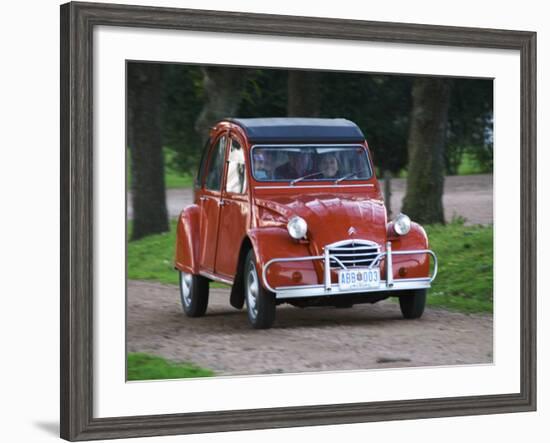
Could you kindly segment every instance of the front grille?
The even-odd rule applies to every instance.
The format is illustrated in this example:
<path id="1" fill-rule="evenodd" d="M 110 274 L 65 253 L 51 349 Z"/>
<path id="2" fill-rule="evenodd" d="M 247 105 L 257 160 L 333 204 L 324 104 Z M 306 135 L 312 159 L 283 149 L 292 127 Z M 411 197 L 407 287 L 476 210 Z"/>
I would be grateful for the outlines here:
<path id="1" fill-rule="evenodd" d="M 375 262 L 379 261 L 380 246 L 374 242 L 366 240 L 350 240 L 327 245 L 326 247 L 329 251 L 331 258 L 330 263 L 332 267 L 341 268 L 339 261 L 346 267 L 368 267 L 376 264 Z M 332 257 L 336 257 L 338 261 L 332 258 Z"/>

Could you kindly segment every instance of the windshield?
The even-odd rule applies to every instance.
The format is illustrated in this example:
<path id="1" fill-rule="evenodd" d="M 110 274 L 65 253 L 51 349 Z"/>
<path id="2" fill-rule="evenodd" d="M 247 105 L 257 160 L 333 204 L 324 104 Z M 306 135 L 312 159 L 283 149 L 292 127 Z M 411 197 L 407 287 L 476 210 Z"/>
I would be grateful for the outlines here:
<path id="1" fill-rule="evenodd" d="M 365 180 L 371 178 L 372 174 L 366 150 L 363 146 L 299 146 L 262 146 L 254 146 L 252 153 L 252 170 L 254 178 L 259 181 L 290 181 L 294 183 L 301 181 L 330 180 L 334 182 L 339 182 L 345 180 Z"/>

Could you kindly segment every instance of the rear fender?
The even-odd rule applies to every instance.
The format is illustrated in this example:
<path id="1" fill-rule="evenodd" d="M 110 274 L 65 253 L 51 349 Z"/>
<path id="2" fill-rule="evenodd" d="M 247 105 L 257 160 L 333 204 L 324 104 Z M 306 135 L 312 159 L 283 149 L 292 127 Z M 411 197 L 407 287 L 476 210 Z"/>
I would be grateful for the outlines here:
<path id="1" fill-rule="evenodd" d="M 193 274 L 198 274 L 199 270 L 199 261 L 200 223 L 200 209 L 197 205 L 193 204 L 188 206 L 181 212 L 177 222 L 175 257 L 175 267 L 181 271 Z"/>

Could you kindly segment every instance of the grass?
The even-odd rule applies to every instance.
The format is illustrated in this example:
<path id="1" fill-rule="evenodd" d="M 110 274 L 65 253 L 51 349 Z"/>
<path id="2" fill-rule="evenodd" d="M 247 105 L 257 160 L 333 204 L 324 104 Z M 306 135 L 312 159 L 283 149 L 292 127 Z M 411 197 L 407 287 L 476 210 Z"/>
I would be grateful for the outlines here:
<path id="1" fill-rule="evenodd" d="M 435 225 L 426 227 L 430 242 L 430 247 L 437 254 L 439 262 L 439 271 L 428 297 L 428 305 L 464 312 L 492 312 L 493 292 L 493 226 L 464 226 L 461 220 L 457 220 L 445 226 Z M 170 233 L 154 235 L 128 243 L 127 261 L 128 265 L 128 279 L 152 280 L 164 283 L 178 284 L 178 276 L 173 267 L 173 259 L 175 240 L 176 223 L 172 220 Z M 225 285 L 214 283 L 213 287 L 224 287 Z"/>
<path id="2" fill-rule="evenodd" d="M 127 378 L 129 381 L 142 380 L 149 380 L 170 379 L 185 378 L 208 377 L 216 374 L 208 369 L 202 368 L 190 363 L 179 363 L 168 361 L 163 358 L 143 353 L 129 353 L 127 357 Z"/>
<path id="3" fill-rule="evenodd" d="M 443 226 L 426 226 L 430 242 L 430 248 L 438 255 L 439 267 L 438 275 L 429 292 L 428 299 L 429 306 L 441 307 L 453 310 L 470 313 L 477 312 L 488 313 L 492 312 L 493 302 L 493 231 L 492 226 L 465 226 L 459 221 Z"/>
<path id="4" fill-rule="evenodd" d="M 175 284 L 179 284 L 178 275 L 174 268 L 175 237 L 177 224 L 176 220 L 170 220 L 170 232 L 148 236 L 136 241 L 128 242 L 127 253 L 127 275 L 128 279 L 139 280 L 151 280 L 163 283 Z M 223 288 L 229 286 L 219 283 L 211 283 L 211 287 Z M 131 233 L 131 222 L 128 222 L 128 233 Z"/>
<path id="5" fill-rule="evenodd" d="M 194 179 L 193 175 L 188 173 L 183 173 L 177 170 L 174 159 L 176 153 L 172 150 L 168 148 L 164 148 L 163 151 L 164 155 L 165 171 L 165 182 L 166 188 L 173 188 L 192 187 Z"/>
<path id="6" fill-rule="evenodd" d="M 460 165 L 458 166 L 457 175 L 469 175 L 486 173 L 483 167 L 473 154 L 465 151 L 462 155 Z"/>
<path id="7" fill-rule="evenodd" d="M 179 284 L 178 276 L 174 268 L 174 255 L 176 224 L 176 220 L 170 221 L 170 232 L 148 236 L 136 241 L 129 241 L 127 248 L 127 275 L 128 279 L 141 280 L 152 280 L 164 283 Z M 128 233 L 131 233 L 131 221 L 128 224 Z"/>
<path id="8" fill-rule="evenodd" d="M 166 166 L 165 177 L 165 185 L 167 189 L 178 188 L 189 188 L 193 186 L 193 181 L 194 179 L 192 175 L 185 173 L 181 173 L 174 170 Z"/>

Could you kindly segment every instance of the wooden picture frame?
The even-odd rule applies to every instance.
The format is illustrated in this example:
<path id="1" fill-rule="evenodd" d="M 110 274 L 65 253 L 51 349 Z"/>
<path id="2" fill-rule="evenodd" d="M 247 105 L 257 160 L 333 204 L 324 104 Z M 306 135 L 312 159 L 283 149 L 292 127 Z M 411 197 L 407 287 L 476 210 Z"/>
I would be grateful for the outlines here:
<path id="1" fill-rule="evenodd" d="M 304 426 L 465 415 L 534 411 L 536 406 L 536 34 L 531 32 L 303 17 L 87 3 L 69 3 L 61 6 L 61 388 L 61 437 L 71 441 L 82 440 Z M 521 285 L 520 302 L 521 310 L 520 393 L 512 394 L 342 404 L 124 417 L 93 418 L 93 206 L 92 81 L 93 29 L 97 26 L 111 26 L 256 34 L 313 38 L 438 45 L 478 48 L 509 49 L 519 51 L 521 67 L 521 166 Z"/>

